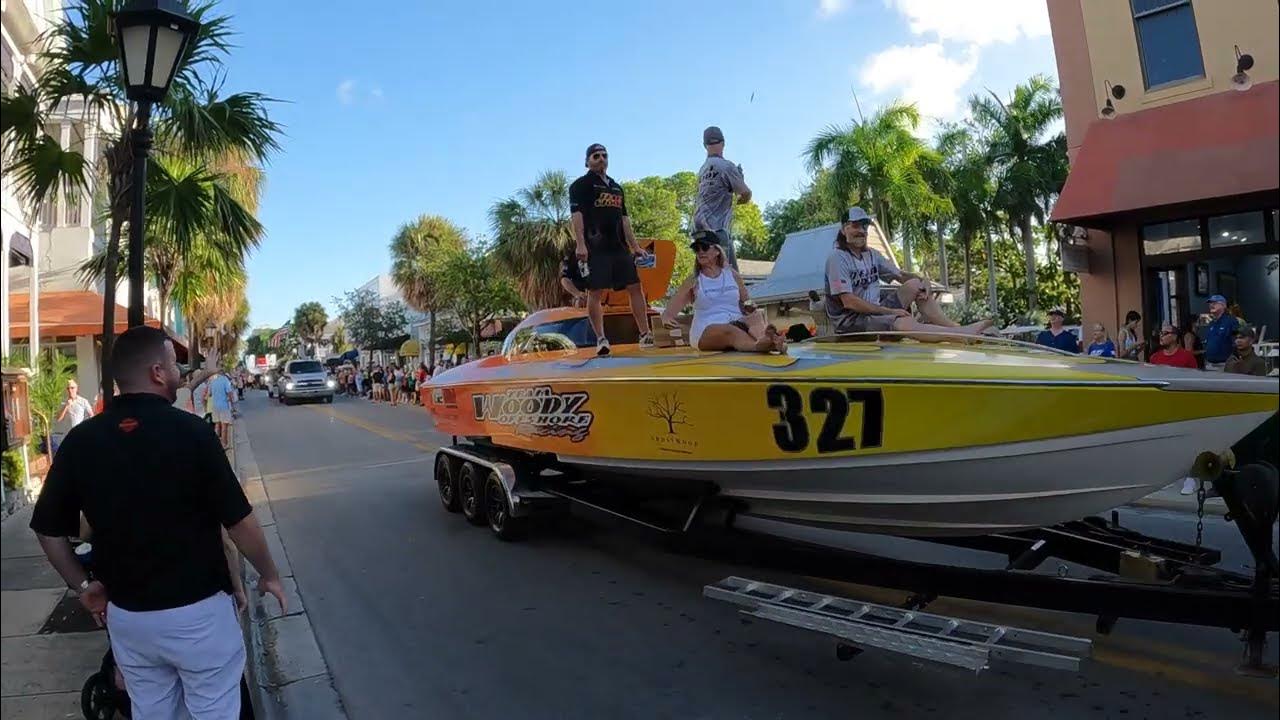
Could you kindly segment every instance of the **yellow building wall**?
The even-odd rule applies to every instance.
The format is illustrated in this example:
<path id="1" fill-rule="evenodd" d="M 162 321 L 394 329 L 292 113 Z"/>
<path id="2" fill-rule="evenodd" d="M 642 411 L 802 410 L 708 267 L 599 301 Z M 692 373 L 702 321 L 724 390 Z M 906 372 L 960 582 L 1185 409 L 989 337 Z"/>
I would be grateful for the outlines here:
<path id="1" fill-rule="evenodd" d="M 1254 57 L 1254 67 L 1248 72 L 1254 83 L 1280 79 L 1280 5 L 1274 0 L 1191 0 L 1206 76 L 1147 92 L 1145 88 L 1135 26 L 1129 0 L 1080 0 L 1093 76 L 1096 108 L 1101 109 L 1106 101 L 1105 81 L 1124 86 L 1126 93 L 1124 99 L 1112 101 L 1118 114 L 1129 113 L 1233 89 L 1231 78 L 1236 72 L 1235 46 Z"/>

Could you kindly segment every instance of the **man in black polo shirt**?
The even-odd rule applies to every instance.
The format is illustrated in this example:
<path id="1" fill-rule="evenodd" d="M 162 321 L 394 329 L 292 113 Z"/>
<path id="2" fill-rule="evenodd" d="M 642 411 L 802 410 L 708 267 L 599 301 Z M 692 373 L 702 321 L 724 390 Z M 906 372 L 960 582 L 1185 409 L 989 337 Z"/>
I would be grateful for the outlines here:
<path id="1" fill-rule="evenodd" d="M 560 273 L 560 283 L 562 290 L 571 296 L 575 307 L 584 306 L 587 298 L 587 284 L 586 279 L 582 277 L 581 271 L 575 252 L 571 250 L 562 259 Z"/>
<path id="2" fill-rule="evenodd" d="M 648 328 L 647 303 L 636 268 L 636 260 L 647 260 L 648 256 L 636 241 L 627 213 L 622 187 L 607 174 L 608 152 L 602 144 L 589 145 L 586 152 L 587 173 L 573 182 L 570 188 L 570 204 L 577 259 L 587 261 L 588 315 L 597 339 L 597 354 L 604 357 L 610 353 L 609 342 L 604 332 L 602 300 L 604 291 L 625 289 L 629 292 L 631 308 L 637 324 L 641 348 L 653 347 L 653 340 Z"/>
<path id="3" fill-rule="evenodd" d="M 172 406 L 180 379 L 173 344 L 161 330 L 142 326 L 131 328 L 116 340 L 111 359 L 121 393 L 105 412 L 81 424 L 68 434 L 51 468 L 34 511 L 31 526 L 50 561 L 96 619 L 109 625 L 111 646 L 132 701 L 132 717 L 142 720 L 190 715 L 199 718 L 238 718 L 245 654 L 222 537 L 222 529 L 261 574 L 258 594 L 272 593 L 284 608 L 286 598 L 262 531 L 213 430 L 198 417 Z M 95 580 L 90 581 L 74 555 L 67 537 L 78 533 L 82 511 L 93 531 Z"/>

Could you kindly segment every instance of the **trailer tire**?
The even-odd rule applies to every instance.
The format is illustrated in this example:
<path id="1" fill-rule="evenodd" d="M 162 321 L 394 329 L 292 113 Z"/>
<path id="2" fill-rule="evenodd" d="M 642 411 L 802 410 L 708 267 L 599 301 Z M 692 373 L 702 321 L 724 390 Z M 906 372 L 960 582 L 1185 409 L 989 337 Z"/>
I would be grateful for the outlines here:
<path id="1" fill-rule="evenodd" d="M 471 462 L 464 462 L 459 478 L 459 496 L 462 513 L 468 522 L 474 525 L 484 525 L 488 522 L 484 508 L 485 482 L 485 471 Z"/>
<path id="2" fill-rule="evenodd" d="M 525 533 L 527 526 L 527 519 L 513 516 L 507 492 L 496 472 L 489 472 L 485 486 L 485 516 L 491 530 L 500 540 L 509 541 L 520 539 Z"/>
<path id="3" fill-rule="evenodd" d="M 446 511 L 452 513 L 460 512 L 461 506 L 459 494 L 459 481 L 456 463 L 451 460 L 449 456 L 442 453 L 437 456 L 435 466 L 435 476 L 441 501 Z"/>

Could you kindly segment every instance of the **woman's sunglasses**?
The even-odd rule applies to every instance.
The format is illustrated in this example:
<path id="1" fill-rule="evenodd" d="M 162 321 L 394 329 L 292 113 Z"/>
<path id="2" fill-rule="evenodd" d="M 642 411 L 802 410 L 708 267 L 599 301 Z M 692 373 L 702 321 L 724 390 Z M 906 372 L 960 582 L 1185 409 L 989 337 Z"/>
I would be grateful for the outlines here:
<path id="1" fill-rule="evenodd" d="M 703 252 L 708 251 L 714 246 L 710 243 L 704 242 L 694 242 L 689 246 L 696 252 Z"/>

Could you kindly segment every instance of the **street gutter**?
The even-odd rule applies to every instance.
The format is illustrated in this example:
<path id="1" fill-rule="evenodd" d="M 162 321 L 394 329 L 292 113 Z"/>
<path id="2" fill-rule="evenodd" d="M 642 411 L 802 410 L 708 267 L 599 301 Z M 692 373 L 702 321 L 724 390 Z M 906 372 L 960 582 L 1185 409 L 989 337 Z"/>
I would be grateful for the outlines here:
<path id="1" fill-rule="evenodd" d="M 276 525 L 270 502 L 255 459 L 244 420 L 235 424 L 235 447 L 236 471 L 265 534 L 288 598 L 288 612 L 282 615 L 274 597 L 259 597 L 256 591 L 258 573 L 241 557 L 241 574 L 249 601 L 249 609 L 242 621 L 247 653 L 246 667 L 255 716 L 260 720 L 288 720 L 292 718 L 311 720 L 347 720 L 347 716 L 314 633 Z"/>

